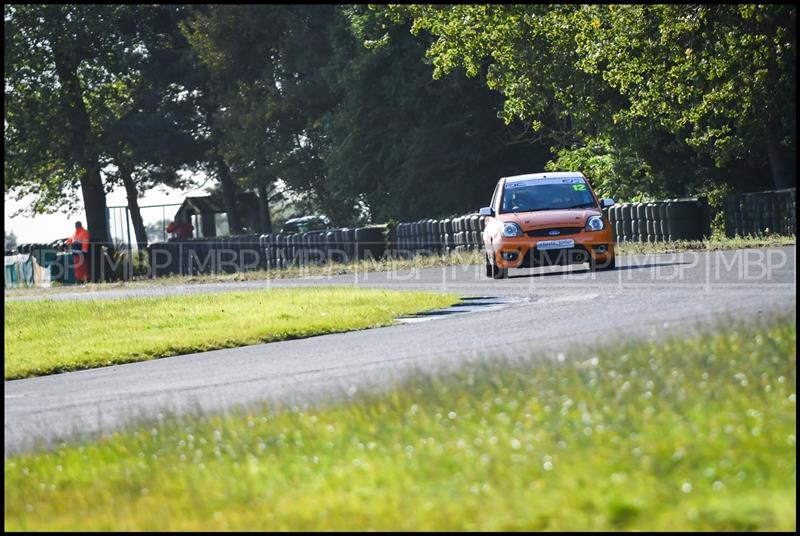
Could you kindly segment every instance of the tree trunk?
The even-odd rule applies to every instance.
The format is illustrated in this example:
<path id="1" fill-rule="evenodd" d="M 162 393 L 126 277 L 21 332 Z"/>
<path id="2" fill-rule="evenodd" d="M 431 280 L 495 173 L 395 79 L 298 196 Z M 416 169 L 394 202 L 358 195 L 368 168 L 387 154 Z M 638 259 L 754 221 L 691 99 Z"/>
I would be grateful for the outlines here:
<path id="1" fill-rule="evenodd" d="M 118 162 L 118 166 L 120 173 L 126 192 L 131 219 L 137 244 L 139 266 L 140 270 L 143 268 L 144 258 L 148 240 L 146 231 L 138 204 L 138 193 L 132 175 L 132 169 L 128 164 Z"/>
<path id="2" fill-rule="evenodd" d="M 56 39 L 53 48 L 56 71 L 62 85 L 62 97 L 65 105 L 64 122 L 69 131 L 70 143 L 70 153 L 76 155 L 76 159 L 84 171 L 80 180 L 86 216 L 86 227 L 90 235 L 90 252 L 91 264 L 90 277 L 93 282 L 103 278 L 102 262 L 103 258 L 101 246 L 109 243 L 109 235 L 106 196 L 101 177 L 96 141 L 92 132 L 88 113 L 86 109 L 80 84 L 77 74 L 77 61 L 65 53 Z"/>
<path id="3" fill-rule="evenodd" d="M 776 189 L 784 189 L 796 187 L 796 155 L 794 151 L 791 151 L 780 145 L 778 136 L 774 133 L 775 130 L 770 129 L 765 136 L 766 147 L 773 184 Z"/>
<path id="4" fill-rule="evenodd" d="M 98 164 L 93 164 L 87 168 L 81 180 L 81 185 L 87 221 L 87 230 L 90 235 L 90 246 L 89 250 L 90 266 L 90 278 L 92 282 L 105 281 L 106 275 L 104 268 L 104 253 L 103 246 L 111 246 L 108 228 L 108 218 L 105 192 L 103 187 Z"/>
<path id="5" fill-rule="evenodd" d="M 227 164 L 219 154 L 217 157 L 217 166 L 220 180 L 223 190 L 223 197 L 228 218 L 229 231 L 231 235 L 243 233 L 239 217 L 236 201 L 236 193 L 237 189 L 229 168 Z"/>
<path id="6" fill-rule="evenodd" d="M 258 188 L 258 195 L 260 200 L 259 209 L 259 213 L 262 233 L 271 233 L 272 231 L 268 197 L 266 184 L 259 183 Z"/>

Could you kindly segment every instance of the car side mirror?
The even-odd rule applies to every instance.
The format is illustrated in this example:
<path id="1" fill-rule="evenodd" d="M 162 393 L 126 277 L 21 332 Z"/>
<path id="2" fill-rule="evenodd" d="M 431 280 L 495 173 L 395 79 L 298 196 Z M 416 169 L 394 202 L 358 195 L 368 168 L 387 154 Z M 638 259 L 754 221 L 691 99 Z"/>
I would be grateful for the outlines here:
<path id="1" fill-rule="evenodd" d="M 479 214 L 482 217 L 491 217 L 494 215 L 491 207 L 485 207 L 480 209 Z"/>
<path id="2" fill-rule="evenodd" d="M 608 199 L 602 199 L 601 202 L 601 207 L 603 208 L 607 208 L 612 206 L 615 205 L 615 201 L 610 198 L 606 198 Z"/>

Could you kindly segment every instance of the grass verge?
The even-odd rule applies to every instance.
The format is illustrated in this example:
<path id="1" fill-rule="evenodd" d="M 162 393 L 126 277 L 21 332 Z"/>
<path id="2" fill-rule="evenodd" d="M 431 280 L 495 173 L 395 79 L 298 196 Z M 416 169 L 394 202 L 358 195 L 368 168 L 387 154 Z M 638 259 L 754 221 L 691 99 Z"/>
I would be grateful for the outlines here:
<path id="1" fill-rule="evenodd" d="M 115 299 L 111 300 L 10 302 L 4 304 L 5 379 L 10 379 L 145 360 L 160 357 L 352 330 L 391 324 L 397 316 L 448 306 L 458 301 L 456 295 L 421 292 L 405 292 L 348 288 L 297 288 L 198 295 Z"/>
<path id="2" fill-rule="evenodd" d="M 751 236 L 730 238 L 715 236 L 705 240 L 643 243 L 631 242 L 617 245 L 617 254 L 627 255 L 632 254 L 652 254 L 702 250 L 721 250 L 755 248 L 783 247 L 797 244 L 795 236 L 786 236 L 772 235 L 760 237 Z"/>
<path id="3" fill-rule="evenodd" d="M 349 403 L 303 411 L 275 410 L 165 422 L 84 445 L 64 445 L 56 452 L 15 456 L 5 461 L 5 530 L 433 530 L 796 530 L 796 332 L 794 315 L 763 326 L 742 325 L 696 338 L 612 348 L 588 355 L 502 366 L 469 367 L 448 379 L 419 378 L 389 393 L 359 397 Z"/>
<path id="4" fill-rule="evenodd" d="M 484 260 L 482 251 L 473 250 L 442 255 L 417 255 L 411 258 L 388 258 L 322 265 L 295 266 L 284 269 L 258 270 L 228 274 L 221 273 L 190 276 L 167 276 L 153 279 L 143 278 L 116 282 L 79 285 L 56 285 L 50 289 L 32 288 L 6 289 L 5 296 L 19 296 L 57 292 L 67 292 L 101 290 L 120 288 L 234 281 L 262 280 L 320 276 L 331 276 L 394 270 L 400 271 L 436 267 L 483 264 Z M 667 253 L 685 251 L 739 249 L 746 248 L 782 247 L 796 244 L 796 238 L 783 236 L 722 238 L 717 237 L 706 240 L 647 243 L 632 242 L 616 245 L 616 251 L 618 255 Z"/>

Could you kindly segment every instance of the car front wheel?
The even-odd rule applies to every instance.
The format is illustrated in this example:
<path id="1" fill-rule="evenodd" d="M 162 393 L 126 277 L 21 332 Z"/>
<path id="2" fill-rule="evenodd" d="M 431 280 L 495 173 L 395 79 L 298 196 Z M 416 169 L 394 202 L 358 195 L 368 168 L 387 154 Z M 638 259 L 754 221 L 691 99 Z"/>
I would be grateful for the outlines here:
<path id="1" fill-rule="evenodd" d="M 485 260 L 486 266 L 486 276 L 495 279 L 505 279 L 508 275 L 508 269 L 503 269 L 499 268 L 494 264 L 490 262 L 488 255 L 487 255 Z"/>

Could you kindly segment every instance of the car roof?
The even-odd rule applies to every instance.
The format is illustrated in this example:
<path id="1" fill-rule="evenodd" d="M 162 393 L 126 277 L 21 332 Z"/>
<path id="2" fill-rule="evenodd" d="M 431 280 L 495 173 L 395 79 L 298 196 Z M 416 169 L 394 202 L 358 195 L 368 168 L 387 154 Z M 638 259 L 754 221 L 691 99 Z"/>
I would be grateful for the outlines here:
<path id="1" fill-rule="evenodd" d="M 585 176 L 580 172 L 558 171 L 560 172 L 548 172 L 528 174 L 506 177 L 506 183 L 527 180 L 544 179 L 567 178 L 581 178 L 585 179 Z"/>

